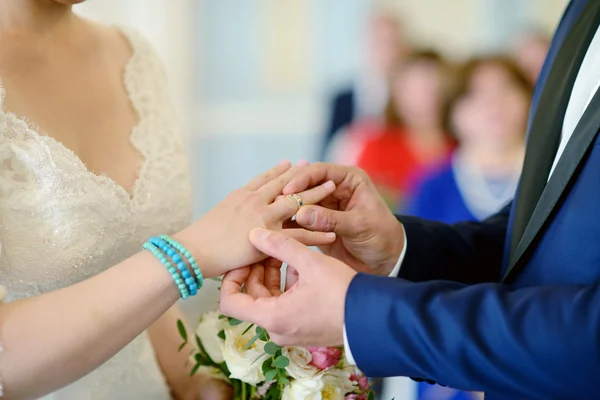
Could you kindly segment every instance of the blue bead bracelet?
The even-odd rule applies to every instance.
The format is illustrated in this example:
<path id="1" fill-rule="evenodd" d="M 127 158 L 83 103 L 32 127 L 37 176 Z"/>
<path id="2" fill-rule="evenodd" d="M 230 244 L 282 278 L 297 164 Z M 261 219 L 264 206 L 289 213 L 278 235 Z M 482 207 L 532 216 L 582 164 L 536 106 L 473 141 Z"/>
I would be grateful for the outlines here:
<path id="1" fill-rule="evenodd" d="M 197 294 L 199 288 L 195 279 L 192 275 L 186 263 L 178 252 L 178 251 L 182 251 L 166 241 L 161 237 L 154 237 L 149 239 L 149 242 L 160 248 L 166 255 L 170 257 L 172 261 L 177 267 L 187 287 L 190 296 L 193 296 Z"/>
<path id="2" fill-rule="evenodd" d="M 167 258 L 167 254 L 163 252 L 160 248 L 149 240 L 149 241 L 144 244 L 143 248 L 151 252 L 165 267 L 171 275 L 174 281 L 178 287 L 181 294 L 181 298 L 185 299 L 189 297 L 190 293 L 188 287 L 177 270 Z"/>
<path id="3" fill-rule="evenodd" d="M 196 260 L 188 250 L 176 240 L 164 234 L 159 237 L 168 243 L 176 249 L 182 255 L 186 258 L 194 273 L 196 277 L 197 290 L 203 287 L 204 279 L 202 272 L 200 270 Z"/>

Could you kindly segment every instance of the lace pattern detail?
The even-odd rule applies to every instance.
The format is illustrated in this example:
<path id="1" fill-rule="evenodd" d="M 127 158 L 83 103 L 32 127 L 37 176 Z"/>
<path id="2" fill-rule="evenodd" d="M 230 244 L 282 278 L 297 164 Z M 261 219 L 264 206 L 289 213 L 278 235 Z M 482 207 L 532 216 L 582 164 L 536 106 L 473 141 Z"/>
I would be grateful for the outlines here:
<path id="1" fill-rule="evenodd" d="M 0 286 L 6 287 L 7 301 L 33 296 L 74 284 L 97 274 L 137 252 L 147 237 L 162 233 L 174 233 L 189 224 L 192 214 L 190 177 L 184 142 L 168 97 L 165 75 L 160 61 L 148 43 L 135 32 L 122 30 L 134 51 L 124 71 L 124 84 L 132 104 L 140 119 L 131 134 L 131 142 L 144 158 L 131 195 L 109 177 L 93 174 L 75 154 L 53 138 L 44 135 L 25 119 L 3 110 L 2 104 L 6 94 L 0 82 L 0 247 Z M 123 397 L 164 400 L 170 397 L 148 338 L 145 332 L 105 364 L 77 382 L 49 396 L 51 400 L 73 399 L 114 399 Z"/>

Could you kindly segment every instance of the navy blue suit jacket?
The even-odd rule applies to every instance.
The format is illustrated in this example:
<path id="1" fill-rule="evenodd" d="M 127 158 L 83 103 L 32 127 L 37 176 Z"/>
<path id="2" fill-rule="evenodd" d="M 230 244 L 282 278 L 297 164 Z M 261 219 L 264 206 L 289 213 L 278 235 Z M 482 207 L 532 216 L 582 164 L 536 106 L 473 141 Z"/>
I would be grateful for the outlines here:
<path id="1" fill-rule="evenodd" d="M 534 208 L 525 221 L 519 221 L 520 209 L 531 201 L 530 187 L 536 175 L 545 172 L 535 171 L 536 158 L 542 151 L 551 151 L 544 136 L 552 123 L 561 125 L 566 105 L 579 65 L 559 53 L 577 21 L 585 15 L 594 0 L 572 0 L 560 23 L 534 93 L 528 132 L 528 146 L 523 176 L 514 202 L 496 215 L 482 222 L 449 225 L 408 217 L 399 217 L 405 228 L 409 246 L 398 279 L 359 274 L 354 278 L 347 293 L 345 321 L 350 348 L 359 367 L 369 376 L 407 376 L 434 381 L 454 388 L 484 391 L 487 399 L 600 399 L 600 141 L 597 134 L 600 127 L 600 94 L 596 94 L 581 119 L 542 194 L 535 199 Z M 551 74 L 552 68 L 564 68 L 564 73 Z"/>

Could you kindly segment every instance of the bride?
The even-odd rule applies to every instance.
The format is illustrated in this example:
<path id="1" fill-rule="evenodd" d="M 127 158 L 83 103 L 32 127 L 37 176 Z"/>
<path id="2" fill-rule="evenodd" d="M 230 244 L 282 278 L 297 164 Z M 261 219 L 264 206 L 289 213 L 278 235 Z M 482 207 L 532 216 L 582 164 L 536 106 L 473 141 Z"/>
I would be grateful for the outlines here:
<path id="1" fill-rule="evenodd" d="M 0 386 L 7 399 L 34 398 L 47 395 L 46 399 L 178 399 L 221 398 L 225 392 L 209 394 L 207 378 L 189 376 L 185 351 L 177 352 L 179 340 L 175 321 L 180 317 L 175 306 L 183 291 L 156 253 L 140 250 L 149 237 L 169 233 L 194 256 L 205 278 L 217 277 L 232 269 L 257 262 L 264 257 L 248 242 L 248 231 L 262 225 L 276 230 L 295 213 L 302 202 L 278 196 L 295 169 L 285 162 L 237 190 L 197 222 L 187 227 L 191 218 L 191 194 L 185 150 L 169 103 L 161 64 L 147 43 L 133 32 L 96 25 L 75 15 L 70 8 L 77 0 L 2 0 L 0 15 L 0 285 L 6 289 L 6 303 L 0 307 Z M 333 239 L 326 234 L 295 230 L 291 234 L 308 245 L 330 243 Z M 330 183 L 299 194 L 306 205 L 317 202 L 334 190 Z M 194 265 L 188 257 L 185 273 Z"/>

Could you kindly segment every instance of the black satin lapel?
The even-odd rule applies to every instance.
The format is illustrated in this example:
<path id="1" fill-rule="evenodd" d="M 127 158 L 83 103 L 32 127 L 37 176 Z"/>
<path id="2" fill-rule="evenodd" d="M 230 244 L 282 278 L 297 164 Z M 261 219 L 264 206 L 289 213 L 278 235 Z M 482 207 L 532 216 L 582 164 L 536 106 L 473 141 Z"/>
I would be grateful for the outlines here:
<path id="1" fill-rule="evenodd" d="M 574 82 L 588 47 L 597 29 L 600 16 L 600 1 L 589 1 L 581 12 L 562 44 L 555 58 L 539 100 L 530 128 L 527 150 L 520 182 L 515 201 L 515 208 L 510 242 L 511 260 L 507 273 L 514 264 L 516 251 L 530 222 L 534 211 L 547 185 L 547 180 L 560 140 L 564 116 L 570 97 Z"/>
<path id="2" fill-rule="evenodd" d="M 545 224 L 549 221 L 552 212 L 567 192 L 568 187 L 575 177 L 579 166 L 585 158 L 590 147 L 597 135 L 600 128 L 600 89 L 595 94 L 575 129 L 533 213 L 529 223 L 518 246 L 511 263 L 512 267 L 506 273 L 502 281 L 507 280 L 510 274 L 517 274 L 521 270 L 517 266 L 521 258 L 529 248 L 533 249 L 534 240 L 540 233 Z"/>

